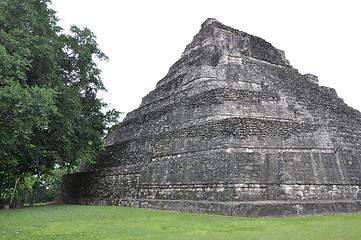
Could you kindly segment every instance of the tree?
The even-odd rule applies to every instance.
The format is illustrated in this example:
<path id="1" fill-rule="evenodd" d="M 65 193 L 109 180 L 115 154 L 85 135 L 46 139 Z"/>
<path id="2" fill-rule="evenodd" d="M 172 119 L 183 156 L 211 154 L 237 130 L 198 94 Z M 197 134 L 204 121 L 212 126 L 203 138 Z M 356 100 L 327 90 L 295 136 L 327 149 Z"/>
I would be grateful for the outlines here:
<path id="1" fill-rule="evenodd" d="M 99 49 L 95 36 L 89 29 L 72 26 L 69 33 L 65 33 L 57 24 L 58 20 L 54 11 L 49 8 L 50 0 L 0 0 L 0 200 L 7 197 L 17 182 L 24 183 L 26 178 L 34 175 L 39 177 L 50 172 L 56 166 L 71 169 L 83 160 L 91 160 L 101 148 L 106 129 L 109 124 L 116 122 L 119 113 L 114 110 L 104 112 L 105 103 L 97 97 L 97 91 L 105 90 L 100 75 L 101 71 L 97 66 L 95 59 L 107 60 L 107 56 Z"/>

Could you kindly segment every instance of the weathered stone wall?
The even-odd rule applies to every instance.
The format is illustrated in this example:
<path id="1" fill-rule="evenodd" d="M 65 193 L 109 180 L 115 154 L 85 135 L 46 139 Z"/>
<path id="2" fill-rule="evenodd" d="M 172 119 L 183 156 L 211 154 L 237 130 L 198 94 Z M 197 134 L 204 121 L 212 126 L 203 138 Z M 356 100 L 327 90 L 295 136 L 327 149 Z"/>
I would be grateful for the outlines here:
<path id="1" fill-rule="evenodd" d="M 361 199 L 361 113 L 347 106 L 332 88 L 319 87 L 317 77 L 310 74 L 302 75 L 288 63 L 283 53 L 262 39 L 225 26 L 210 18 L 204 23 L 200 32 L 186 48 L 181 59 L 170 68 L 169 72 L 143 100 L 140 107 L 127 115 L 123 122 L 107 138 L 105 150 L 99 155 L 96 164 L 84 166 L 79 173 L 64 176 L 61 197 L 67 203 L 104 204 L 154 207 L 164 209 L 192 211 L 198 208 L 198 212 L 205 212 L 203 201 L 218 203 L 208 206 L 215 213 L 234 211 L 239 213 L 238 204 L 223 205 L 218 202 L 271 201 L 354 201 Z M 301 212 L 302 205 L 292 205 L 292 210 Z M 198 201 L 186 206 L 178 201 Z M 350 205 L 360 212 L 359 203 Z M 349 206 L 335 203 L 329 206 Z M 246 211 L 255 207 L 241 207 Z M 322 209 L 316 209 L 314 213 L 321 213 Z M 174 207 L 177 202 L 180 208 Z M 320 204 L 313 207 L 328 205 Z"/>

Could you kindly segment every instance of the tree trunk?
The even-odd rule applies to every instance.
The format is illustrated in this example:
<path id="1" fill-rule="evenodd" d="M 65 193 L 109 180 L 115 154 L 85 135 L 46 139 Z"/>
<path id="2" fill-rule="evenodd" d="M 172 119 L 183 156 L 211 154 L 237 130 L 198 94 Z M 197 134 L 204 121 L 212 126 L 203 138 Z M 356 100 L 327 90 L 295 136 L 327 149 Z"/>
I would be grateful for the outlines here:
<path id="1" fill-rule="evenodd" d="M 20 176 L 18 179 L 17 177 L 14 188 L 10 202 L 11 205 L 15 194 L 18 182 L 20 180 Z"/>

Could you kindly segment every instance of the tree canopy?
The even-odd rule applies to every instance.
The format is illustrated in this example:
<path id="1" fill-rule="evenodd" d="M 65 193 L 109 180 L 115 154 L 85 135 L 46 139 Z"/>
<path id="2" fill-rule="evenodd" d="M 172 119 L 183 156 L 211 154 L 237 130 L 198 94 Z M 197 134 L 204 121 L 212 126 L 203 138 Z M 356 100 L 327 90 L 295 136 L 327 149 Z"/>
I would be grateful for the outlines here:
<path id="1" fill-rule="evenodd" d="M 56 166 L 70 168 L 76 166 L 80 161 L 92 159 L 102 146 L 105 132 L 109 124 L 116 122 L 119 113 L 114 110 L 107 111 L 103 110 L 106 105 L 101 99 L 97 98 L 97 92 L 105 89 L 100 76 L 101 72 L 96 63 L 96 59 L 107 60 L 107 56 L 100 50 L 94 35 L 89 29 L 72 26 L 67 33 L 57 25 L 58 21 L 56 13 L 49 7 L 51 0 L 0 0 L 0 194 L 3 194 L 12 187 L 17 180 L 30 176 L 48 173 Z"/>

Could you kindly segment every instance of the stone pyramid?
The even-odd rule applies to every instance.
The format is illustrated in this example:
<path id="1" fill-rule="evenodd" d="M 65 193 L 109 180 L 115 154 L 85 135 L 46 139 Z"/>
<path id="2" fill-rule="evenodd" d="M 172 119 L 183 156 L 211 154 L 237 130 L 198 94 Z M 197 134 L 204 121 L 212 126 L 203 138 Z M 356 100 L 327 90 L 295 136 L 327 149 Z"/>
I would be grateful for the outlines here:
<path id="1" fill-rule="evenodd" d="M 105 150 L 101 152 L 95 164 L 83 166 L 80 172 L 63 176 L 60 199 L 67 203 L 133 206 L 168 210 L 244 216 L 283 216 L 361 212 L 361 113 L 347 106 L 337 95 L 334 89 L 319 86 L 317 77 L 310 74 L 302 75 L 287 61 L 283 52 L 261 38 L 228 27 L 213 19 L 208 19 L 203 23 L 200 31 L 186 48 L 180 59 L 170 69 L 167 75 L 159 81 L 155 89 L 144 97 L 139 108 L 127 114 L 123 122 L 107 136 Z"/>

